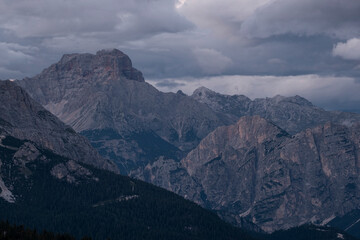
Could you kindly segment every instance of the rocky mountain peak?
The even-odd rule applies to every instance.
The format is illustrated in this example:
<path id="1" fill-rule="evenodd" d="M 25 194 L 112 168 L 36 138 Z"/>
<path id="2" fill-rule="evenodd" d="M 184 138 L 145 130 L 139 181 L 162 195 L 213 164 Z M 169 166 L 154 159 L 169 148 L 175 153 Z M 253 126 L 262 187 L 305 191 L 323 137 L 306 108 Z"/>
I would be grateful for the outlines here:
<path id="1" fill-rule="evenodd" d="M 116 49 L 110 50 L 100 50 L 95 54 L 83 53 L 65 54 L 60 61 L 43 70 L 40 74 L 32 78 L 26 78 L 18 82 L 19 85 L 28 91 L 33 98 L 44 106 L 49 102 L 57 103 L 68 97 L 67 94 L 70 88 L 73 95 L 78 94 L 85 89 L 93 89 L 110 88 L 109 85 L 118 84 L 123 85 L 127 82 L 145 82 L 142 73 L 133 67 L 130 58 L 122 52 Z"/>
<path id="2" fill-rule="evenodd" d="M 218 100 L 219 102 L 219 98 L 223 98 L 224 99 L 226 98 L 239 99 L 243 101 L 251 101 L 249 98 L 243 95 L 231 95 L 221 94 L 203 86 L 194 90 L 193 95 L 192 93 L 191 97 L 199 101 L 206 99 L 213 99 L 213 101 Z"/>
<path id="3" fill-rule="evenodd" d="M 114 49 L 104 49 L 97 51 L 96 55 L 100 56 L 101 55 L 111 56 L 122 57 L 126 56 L 128 59 L 128 56 L 124 53 L 121 51 L 117 49 L 113 48 Z"/>
<path id="4" fill-rule="evenodd" d="M 275 104 L 283 103 L 287 103 L 296 104 L 302 106 L 312 107 L 314 106 L 311 102 L 304 98 L 298 95 L 293 96 L 289 97 L 281 96 L 282 95 L 277 95 L 272 98 L 270 98 L 270 101 Z"/>
<path id="5" fill-rule="evenodd" d="M 233 115 L 237 115 L 236 120 L 240 116 L 244 116 L 249 104 L 251 101 L 249 98 L 243 95 L 226 95 L 218 93 L 209 89 L 205 87 L 200 87 L 195 90 L 191 96 L 194 99 L 199 102 L 203 103 L 207 105 L 212 109 L 216 111 Z"/>
<path id="6" fill-rule="evenodd" d="M 193 94 L 191 95 L 194 97 L 203 98 L 209 95 L 213 95 L 217 93 L 216 92 L 211 90 L 212 89 L 207 88 L 203 86 L 201 87 L 200 87 L 194 90 Z"/>
<path id="7" fill-rule="evenodd" d="M 119 163 L 126 174 L 135 167 L 161 156 L 179 158 L 183 151 L 188 151 L 194 148 L 199 142 L 204 137 L 218 126 L 232 123 L 228 117 L 214 112 L 207 106 L 181 93 L 162 93 L 146 82 L 133 80 L 125 75 L 136 73 L 135 69 L 131 68 L 131 61 L 127 56 L 118 50 L 101 50 L 96 55 L 90 54 L 76 54 L 66 55 L 57 63 L 51 66 L 35 77 L 16 82 L 27 90 L 32 97 L 67 124 L 73 127 L 75 131 L 81 132 L 99 145 L 99 141 L 105 141 L 103 146 L 108 151 L 101 151 Z M 114 74 L 113 64 L 127 67 L 121 67 L 117 69 L 130 69 L 127 73 L 123 71 L 120 75 Z M 106 141 L 110 138 L 114 140 L 111 145 Z M 129 160 L 125 164 L 123 159 Z"/>
<path id="8" fill-rule="evenodd" d="M 277 95 L 272 98 L 270 99 L 276 103 L 278 103 L 284 100 L 285 98 L 286 100 L 286 97 L 281 95 Z"/>
<path id="9" fill-rule="evenodd" d="M 178 90 L 176 93 L 179 95 L 186 96 L 187 96 L 182 90 Z"/>
<path id="10" fill-rule="evenodd" d="M 59 77 L 66 78 L 70 81 L 74 81 L 81 80 L 81 82 L 87 82 L 87 81 L 99 83 L 108 81 L 109 79 L 114 80 L 124 79 L 142 82 L 144 81 L 144 79 L 141 72 L 134 68 L 133 69 L 132 63 L 129 57 L 121 51 L 116 49 L 110 50 L 100 50 L 95 54 L 83 53 L 65 54 L 58 63 L 52 65 L 36 77 L 41 78 L 47 77 L 48 81 L 55 80 Z"/>
<path id="11" fill-rule="evenodd" d="M 190 97 L 197 101 L 206 105 L 216 112 L 220 113 L 224 113 L 233 118 L 234 122 L 239 118 L 243 116 L 253 116 L 258 115 L 276 124 L 291 134 L 297 133 L 307 128 L 316 126 L 330 121 L 350 126 L 354 123 L 360 121 L 360 115 L 351 113 L 339 112 L 329 112 L 314 105 L 306 99 L 297 95 L 288 97 L 279 95 L 269 98 L 257 98 L 252 100 L 243 95 L 228 95 L 218 93 L 204 87 L 202 87 L 195 90 L 193 94 Z"/>

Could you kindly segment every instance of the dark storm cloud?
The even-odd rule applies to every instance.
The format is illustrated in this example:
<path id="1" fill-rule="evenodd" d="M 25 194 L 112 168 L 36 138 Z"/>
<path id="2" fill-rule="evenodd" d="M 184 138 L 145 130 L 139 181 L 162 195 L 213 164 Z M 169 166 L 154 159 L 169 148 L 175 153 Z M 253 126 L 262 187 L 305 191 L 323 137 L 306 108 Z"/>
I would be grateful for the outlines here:
<path id="1" fill-rule="evenodd" d="M 360 77 L 360 58 L 354 48 L 358 49 L 360 36 L 360 2 L 356 0 L 214 0 L 131 0 L 106 0 L 102 1 L 86 0 L 71 1 L 67 0 L 0 0 L 0 79 L 9 78 L 20 78 L 37 74 L 44 68 L 57 61 L 63 53 L 82 52 L 95 53 L 98 49 L 109 48 L 118 48 L 130 56 L 135 67 L 142 71 L 146 79 L 150 79 L 157 87 L 170 89 L 181 88 L 185 89 L 189 86 L 197 86 L 207 78 L 223 80 L 223 75 L 236 77 L 227 77 L 226 84 L 213 84 L 221 92 L 233 87 L 240 75 L 272 76 L 266 82 L 251 77 L 254 86 L 262 84 L 277 87 L 270 92 L 265 92 L 260 88 L 251 88 L 259 94 L 270 94 L 274 92 L 296 94 L 295 84 L 290 84 L 286 81 L 273 82 L 287 76 L 295 82 L 302 78 L 291 77 L 299 75 L 319 77 L 311 87 L 320 86 L 322 81 L 329 81 L 332 89 L 338 89 L 336 97 L 347 92 L 341 86 L 344 80 L 356 90 L 360 84 L 351 85 Z M 319 103 L 326 103 L 318 98 L 326 99 L 331 94 L 323 94 L 310 91 L 313 95 L 305 95 Z M 359 100 L 347 98 L 349 103 L 349 110 Z M 256 95 L 253 91 L 244 89 L 243 94 Z"/>
<path id="2" fill-rule="evenodd" d="M 70 35 L 77 35 L 89 37 L 100 37 L 104 34 L 109 33 L 113 33 L 122 34 L 124 39 L 133 39 L 164 32 L 179 32 L 188 28 L 192 25 L 177 13 L 174 6 L 176 2 L 169 0 L 135 0 L 131 1 L 119 0 L 111 0 L 97 1 L 91 0 L 67 1 L 45 0 L 21 0 L 15 1 L 3 0 L 0 4 L 0 10 L 1 28 L 12 31 L 19 37 L 42 37 L 46 38 L 67 36 Z"/>
<path id="3" fill-rule="evenodd" d="M 69 1 L 41 0 L 22 0 L 16 1 L 0 0 L 0 35 L 0 42 L 4 46 L 0 50 L 0 56 L 9 56 L 7 65 L 0 66 L 7 69 L 17 68 L 19 72 L 16 77 L 22 75 L 38 73 L 44 66 L 45 61 L 49 65 L 51 60 L 60 58 L 63 53 L 76 52 L 95 52 L 100 49 L 118 47 L 126 51 L 130 42 L 148 38 L 163 33 L 170 33 L 174 34 L 193 28 L 192 24 L 177 13 L 175 6 L 176 1 L 166 0 L 135 0 L 131 1 L 117 0 L 94 1 L 90 0 Z M 31 47 L 38 48 L 40 53 L 33 53 L 33 70 L 25 69 L 24 66 L 20 66 L 18 61 L 14 61 L 15 54 L 10 47 L 10 43 L 18 44 L 17 54 L 27 55 L 27 52 L 20 50 L 20 46 L 24 49 Z M 48 58 L 43 61 L 37 58 Z"/>
<path id="4" fill-rule="evenodd" d="M 265 38 L 270 36 L 291 33 L 295 35 L 306 36 L 312 35 L 325 34 L 331 37 L 343 39 L 347 39 L 355 36 L 359 36 L 360 32 L 359 24 L 360 20 L 360 1 L 348 0 L 296 0 L 276 0 L 256 10 L 254 14 L 245 20 L 241 28 L 241 33 L 251 37 L 256 37 Z"/>

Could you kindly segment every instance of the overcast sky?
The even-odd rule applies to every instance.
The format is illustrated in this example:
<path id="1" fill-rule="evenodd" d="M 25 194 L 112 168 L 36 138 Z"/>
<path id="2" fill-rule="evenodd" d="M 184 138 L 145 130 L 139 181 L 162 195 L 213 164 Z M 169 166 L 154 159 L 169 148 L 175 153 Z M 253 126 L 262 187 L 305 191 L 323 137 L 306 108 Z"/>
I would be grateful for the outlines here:
<path id="1" fill-rule="evenodd" d="M 30 77 L 38 73 L 44 68 L 58 61 L 64 53 L 83 52 L 93 53 L 104 48 L 118 48 L 130 56 L 135 67 L 142 71 L 148 81 L 163 91 L 176 91 L 180 89 L 189 94 L 198 86 L 203 85 L 222 93 L 247 95 L 252 98 L 261 97 L 271 97 L 277 94 L 288 96 L 297 94 L 305 97 L 317 104 L 328 109 L 360 111 L 360 0 L 147 0 L 0 0 L 0 79 Z"/>

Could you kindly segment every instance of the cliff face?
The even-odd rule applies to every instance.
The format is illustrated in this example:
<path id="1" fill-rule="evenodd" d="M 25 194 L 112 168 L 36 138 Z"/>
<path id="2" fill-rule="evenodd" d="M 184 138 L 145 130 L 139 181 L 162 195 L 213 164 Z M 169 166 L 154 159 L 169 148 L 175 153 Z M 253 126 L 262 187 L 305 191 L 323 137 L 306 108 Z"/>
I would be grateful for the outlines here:
<path id="1" fill-rule="evenodd" d="M 0 81 L 0 132 L 19 139 L 25 139 L 30 140 L 42 147 L 53 151 L 58 154 L 75 160 L 81 162 L 93 165 L 99 168 L 108 169 L 116 172 L 118 171 L 115 165 L 107 160 L 103 159 L 91 146 L 88 140 L 76 133 L 71 127 L 64 124 L 48 111 L 39 104 L 34 101 L 23 89 L 12 82 L 8 81 Z"/>
<path id="2" fill-rule="evenodd" d="M 102 50 L 95 55 L 89 54 L 70 54 L 64 55 L 58 63 L 52 65 L 41 73 L 33 78 L 27 78 L 17 83 L 27 90 L 34 99 L 40 103 L 66 123 L 70 125 L 77 131 L 81 131 L 92 127 L 112 124 L 112 120 L 106 116 L 100 116 L 98 110 L 102 111 L 101 106 L 105 107 L 104 111 L 108 110 L 111 106 L 111 99 L 109 99 L 111 93 L 117 94 L 113 84 L 127 78 L 134 84 L 144 82 L 141 72 L 133 68 L 131 62 L 128 56 L 117 50 L 109 51 Z M 126 92 L 126 86 L 121 88 L 119 94 Z"/>
<path id="3" fill-rule="evenodd" d="M 201 141 L 198 147 L 192 151 L 181 161 L 182 166 L 193 180 L 199 184 L 203 194 L 194 200 L 203 205 L 220 212 L 225 212 L 224 216 L 240 223 L 240 218 L 245 218 L 259 226 L 266 231 L 272 231 L 283 228 L 287 228 L 309 222 L 320 223 L 329 218 L 341 215 L 360 206 L 360 180 L 359 176 L 360 164 L 359 151 L 360 125 L 349 127 L 330 123 L 304 131 L 294 136 L 290 136 L 286 132 L 269 122 L 259 117 L 243 117 L 235 124 L 231 126 L 218 128 Z M 186 195 L 191 197 L 193 192 L 199 191 L 185 186 L 181 189 L 188 189 Z"/>

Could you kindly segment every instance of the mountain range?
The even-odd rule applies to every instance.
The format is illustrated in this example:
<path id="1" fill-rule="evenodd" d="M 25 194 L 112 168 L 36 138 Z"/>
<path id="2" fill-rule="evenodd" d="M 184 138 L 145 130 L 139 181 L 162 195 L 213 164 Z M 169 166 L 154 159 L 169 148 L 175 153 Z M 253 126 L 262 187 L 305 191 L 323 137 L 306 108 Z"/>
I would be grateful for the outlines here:
<path id="1" fill-rule="evenodd" d="M 28 227 L 60 233 L 69 233 L 78 238 L 88 236 L 94 239 L 217 239 L 253 239 L 248 233 L 220 220 L 218 216 L 185 199 L 172 193 L 144 182 L 120 175 L 115 171 L 109 171 L 110 163 L 98 155 L 85 138 L 81 136 L 63 123 L 33 100 L 27 93 L 14 83 L 9 81 L 0 81 L 1 116 L 0 131 L 0 220 L 5 220 Z M 6 233 L 1 232 L 0 239 L 8 239 Z"/>
<path id="2" fill-rule="evenodd" d="M 141 181 L 129 178 L 108 170 L 108 161 L 95 154 L 96 160 L 86 161 L 81 154 L 86 147 L 88 151 L 94 151 L 84 138 L 77 134 L 29 97 L 27 93 L 11 81 L 0 81 L 0 99 L 7 103 L 2 106 L 0 128 L 0 219 L 10 221 L 22 226 L 14 226 L 7 223 L 0 223 L 1 238 L 8 239 L 78 239 L 85 236 L 95 239 L 223 239 L 250 239 L 267 240 L 292 238 L 296 240 L 311 239 L 339 239 L 356 240 L 342 231 L 327 227 L 318 227 L 307 225 L 269 235 L 245 231 L 234 227 L 220 220 L 218 216 L 172 193 Z M 72 138 L 81 142 L 83 146 L 69 147 L 56 154 L 57 149 L 50 144 L 55 138 L 51 133 L 50 128 L 56 129 L 56 138 L 65 140 L 71 131 Z M 39 112 L 47 117 L 38 119 Z M 70 233 L 74 238 L 67 234 L 61 235 L 53 233 Z M 33 228 L 33 230 L 24 229 L 23 225 Z M 22 129 L 26 117 L 26 128 Z M 29 140 L 32 135 L 37 136 Z M 19 132 L 24 132 L 22 136 Z"/>
<path id="3" fill-rule="evenodd" d="M 207 106 L 181 94 L 163 93 L 144 81 L 141 73 L 132 67 L 129 57 L 118 50 L 108 51 L 102 50 L 95 55 L 89 54 L 76 54 L 64 55 L 60 61 L 33 78 L 28 78 L 17 82 L 37 101 L 67 124 L 86 136 L 94 143 L 103 155 L 117 163 L 123 174 L 128 174 L 133 170 L 155 160 L 161 156 L 179 159 L 183 156 L 183 152 L 194 148 L 202 138 L 218 126 L 232 122 L 215 113 Z M 149 141 L 152 146 L 147 146 Z"/>
<path id="4" fill-rule="evenodd" d="M 258 227 L 268 232 L 300 225 L 311 222 L 324 225 L 359 208 L 359 127 L 360 115 L 351 113 L 325 111 L 299 96 L 291 97 L 277 97 L 251 100 L 243 95 L 230 96 L 217 93 L 205 88 L 198 88 L 190 97 L 182 93 L 163 93 L 144 81 L 141 72 L 132 67 L 131 59 L 119 50 L 103 50 L 93 54 L 65 54 L 58 63 L 52 65 L 37 76 L 17 81 L 34 99 L 55 115 L 72 129 L 86 137 L 103 157 L 113 162 L 116 166 L 107 161 L 104 168 L 144 180 L 172 191 L 207 208 L 214 210 L 224 219 L 236 225 L 254 229 Z M 52 148 L 57 154 L 63 150 Z"/>

